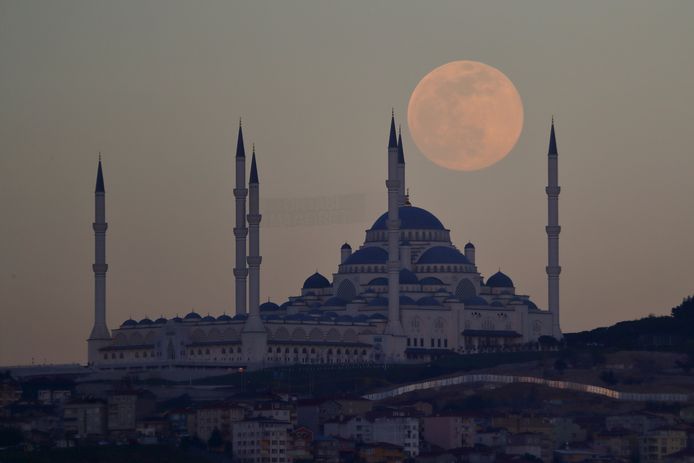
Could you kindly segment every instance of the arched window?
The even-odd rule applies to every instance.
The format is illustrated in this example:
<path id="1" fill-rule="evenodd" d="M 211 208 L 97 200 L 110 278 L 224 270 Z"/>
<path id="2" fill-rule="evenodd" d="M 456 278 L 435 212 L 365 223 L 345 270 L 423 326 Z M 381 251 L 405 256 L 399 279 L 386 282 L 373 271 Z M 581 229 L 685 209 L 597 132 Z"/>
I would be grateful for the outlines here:
<path id="1" fill-rule="evenodd" d="M 346 301 L 350 301 L 356 297 L 356 289 L 350 280 L 345 280 L 340 283 L 337 292 L 336 296 Z"/>
<path id="2" fill-rule="evenodd" d="M 476 291 L 474 286 L 469 279 L 462 279 L 458 284 L 456 288 L 455 293 L 456 297 L 464 300 L 476 296 Z"/>

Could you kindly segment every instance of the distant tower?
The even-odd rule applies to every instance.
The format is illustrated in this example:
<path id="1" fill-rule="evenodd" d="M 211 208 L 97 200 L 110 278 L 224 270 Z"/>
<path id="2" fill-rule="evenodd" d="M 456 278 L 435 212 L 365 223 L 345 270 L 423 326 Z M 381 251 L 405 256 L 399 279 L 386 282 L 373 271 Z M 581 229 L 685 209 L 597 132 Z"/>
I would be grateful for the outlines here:
<path id="1" fill-rule="evenodd" d="M 236 206 L 236 221 L 234 230 L 236 249 L 234 274 L 235 278 L 235 306 L 236 314 L 242 314 L 246 313 L 246 281 L 248 273 L 246 266 L 246 240 L 248 232 L 246 225 L 246 198 L 248 194 L 245 184 L 245 152 L 241 122 L 239 122 L 236 156 L 235 160 L 236 166 L 236 186 L 234 190 L 234 194 Z"/>
<path id="2" fill-rule="evenodd" d="M 350 257 L 352 253 L 352 249 L 350 245 L 349 244 L 345 242 L 341 247 L 340 254 L 341 258 L 339 263 L 344 264 L 346 260 Z"/>
<path id="3" fill-rule="evenodd" d="M 470 242 L 469 242 L 465 245 L 464 250 L 464 254 L 467 259 L 471 264 L 475 265 L 476 257 L 475 252 L 476 254 L 476 250 L 474 245 Z"/>
<path id="4" fill-rule="evenodd" d="M 95 220 L 93 224 L 93 228 L 95 235 L 95 261 L 93 268 L 95 281 L 94 292 L 94 324 L 88 342 L 88 364 L 93 365 L 99 361 L 99 349 L 107 344 L 111 338 L 106 322 L 106 274 L 108 267 L 105 256 L 107 224 L 105 214 L 105 191 L 101 160 L 99 158 L 95 191 Z"/>
<path id="5" fill-rule="evenodd" d="M 267 333 L 260 315 L 260 266 L 262 259 L 260 255 L 260 232 L 259 228 L 262 217 L 259 210 L 259 181 L 255 153 L 255 148 L 253 148 L 249 185 L 250 192 L 249 199 L 249 213 L 247 217 L 250 231 L 249 236 L 249 255 L 247 259 L 249 271 L 249 313 L 242 332 L 243 355 L 250 364 L 261 364 L 265 358 L 267 347 Z"/>
<path id="6" fill-rule="evenodd" d="M 404 333 L 400 318 L 399 301 L 399 284 L 400 262 L 399 253 L 400 235 L 399 200 L 401 196 L 398 166 L 398 145 L 395 127 L 394 114 L 392 114 L 388 149 L 388 178 L 386 182 L 388 194 L 388 218 L 387 222 L 388 238 L 388 260 L 387 264 L 388 280 L 388 321 L 384 333 L 391 339 L 386 339 L 385 353 L 389 360 L 395 360 L 401 358 L 404 350 Z"/>
<path id="7" fill-rule="evenodd" d="M 548 241 L 548 264 L 546 268 L 546 272 L 548 276 L 548 307 L 549 311 L 552 315 L 553 324 L 552 329 L 553 336 L 559 340 L 562 336 L 560 326 L 560 308 L 559 285 L 559 276 L 561 272 L 561 268 L 559 264 L 559 236 L 561 229 L 559 225 L 558 208 L 558 200 L 560 192 L 560 188 L 558 182 L 558 153 L 555 135 L 554 122 L 552 118 L 548 155 L 548 185 L 546 189 L 548 200 L 548 223 L 546 230 Z"/>
<path id="8" fill-rule="evenodd" d="M 399 127 L 398 142 L 397 141 L 398 156 L 398 162 L 397 167 L 398 179 L 400 183 L 399 188 L 399 192 L 398 205 L 403 206 L 407 203 L 405 180 L 405 162 L 403 145 L 401 127 Z"/>

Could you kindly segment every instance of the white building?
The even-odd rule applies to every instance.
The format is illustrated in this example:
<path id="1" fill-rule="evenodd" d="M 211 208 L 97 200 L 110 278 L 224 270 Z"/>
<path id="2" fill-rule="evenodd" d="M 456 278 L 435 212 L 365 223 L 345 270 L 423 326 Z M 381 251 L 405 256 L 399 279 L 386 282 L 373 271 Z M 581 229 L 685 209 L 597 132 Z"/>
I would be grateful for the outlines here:
<path id="1" fill-rule="evenodd" d="M 411 204 L 405 188 L 405 164 L 402 137 L 397 135 L 392 117 L 388 149 L 388 211 L 378 217 L 366 232 L 364 243 L 355 250 L 346 242 L 340 249 L 340 261 L 330 278 L 315 272 L 306 279 L 299 293 L 280 305 L 270 302 L 260 303 L 259 188 L 260 184 L 254 151 L 247 189 L 246 182 L 246 158 L 242 130 L 239 126 L 236 160 L 236 226 L 233 231 L 236 245 L 235 281 L 236 293 L 236 315 L 204 316 L 191 312 L 184 317 L 127 320 L 110 332 L 106 325 L 106 283 L 105 240 L 106 224 L 104 179 L 100 160 L 96 187 L 95 323 L 88 342 L 89 364 L 102 369 L 139 369 L 259 367 L 295 363 L 349 363 L 418 361 L 445 352 L 469 353 L 524 349 L 544 335 L 560 338 L 559 319 L 558 206 L 557 151 L 553 122 L 551 128 L 548 158 L 548 266 L 549 310 L 540 310 L 529 297 L 518 292 L 511 278 L 500 271 L 486 278 L 478 271 L 476 249 L 470 242 L 461 249 L 451 241 L 451 235 L 440 219 L 427 210 Z"/>

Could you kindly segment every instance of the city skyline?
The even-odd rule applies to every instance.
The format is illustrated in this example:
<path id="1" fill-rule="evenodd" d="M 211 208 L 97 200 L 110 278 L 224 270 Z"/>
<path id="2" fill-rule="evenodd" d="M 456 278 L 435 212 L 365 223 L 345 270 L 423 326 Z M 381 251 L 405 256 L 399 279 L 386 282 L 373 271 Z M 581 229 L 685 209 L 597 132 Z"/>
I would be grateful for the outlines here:
<path id="1" fill-rule="evenodd" d="M 636 75 L 615 85 L 640 60 L 626 55 L 624 69 L 610 68 L 607 57 L 576 54 L 580 62 L 604 65 L 605 84 L 581 75 L 589 85 L 585 90 L 564 73 L 584 71 L 565 62 L 534 64 L 537 74 L 494 44 L 455 51 L 455 46 L 420 61 L 401 56 L 395 46 L 385 68 L 372 60 L 376 54 L 356 45 L 346 64 L 377 74 L 387 68 L 390 77 L 349 81 L 326 66 L 318 77 L 302 66 L 271 72 L 287 58 L 256 31 L 256 56 L 241 47 L 232 49 L 242 63 L 225 65 L 222 78 L 201 71 L 214 69 L 235 35 L 221 28 L 215 7 L 194 11 L 179 3 L 161 18 L 135 17 L 132 7 L 106 6 L 117 24 L 130 24 L 143 45 L 141 56 L 128 46 L 111 48 L 109 39 L 67 50 L 66 46 L 87 36 L 91 25 L 69 32 L 63 24 L 54 28 L 58 41 L 49 41 L 34 5 L 9 7 L 0 24 L 15 41 L 1 41 L 0 51 L 12 72 L 0 82 L 11 103 L 1 111 L 4 173 L 13 173 L 3 183 L 7 225 L 1 286 L 7 313 L 22 314 L 3 324 L 0 363 L 83 360 L 85 334 L 92 322 L 91 265 L 93 259 L 91 195 L 97 151 L 103 152 L 109 213 L 109 327 L 129 317 L 183 315 L 193 308 L 202 313 L 233 312 L 233 171 L 236 122 L 243 116 L 247 141 L 256 143 L 263 180 L 264 201 L 357 195 L 353 218 L 316 226 L 279 225 L 262 229 L 263 262 L 261 299 L 282 302 L 315 270 L 333 274 L 342 242 L 359 243 L 363 232 L 386 209 L 383 191 L 385 114 L 393 105 L 402 124 L 412 202 L 435 213 L 454 234 L 451 239 L 460 249 L 471 240 L 485 257 L 477 263 L 487 278 L 501 265 L 523 291 L 546 308 L 545 164 L 550 116 L 555 113 L 561 162 L 562 286 L 562 330 L 570 332 L 658 312 L 665 313 L 690 292 L 687 272 L 694 224 L 686 214 L 692 187 L 686 182 L 694 162 L 687 156 L 684 124 L 691 119 L 691 91 L 685 85 L 692 58 L 678 60 L 666 54 L 651 57 L 682 71 Z M 404 115 L 409 93 L 424 74 L 449 60 L 475 58 L 504 70 L 517 86 L 527 110 L 524 132 L 508 158 L 482 172 L 446 172 L 421 156 L 409 138 Z M 623 21 L 677 21 L 677 7 L 661 9 L 654 20 L 647 4 L 610 11 Z M 177 37 L 185 52 L 165 41 L 173 37 L 167 28 L 193 18 L 210 25 L 210 37 Z M 672 87 L 656 101 L 641 93 L 652 113 L 636 117 L 628 104 L 629 96 L 667 83 Z M 651 46 L 681 47 L 691 33 L 671 26 Z M 298 18 L 319 29 L 316 20 L 347 12 L 336 6 L 319 8 Z M 174 63 L 183 56 L 197 62 L 201 73 L 177 76 Z M 549 20 L 566 21 L 567 12 L 547 7 L 544 28 L 555 29 Z M 637 33 L 629 29 L 611 51 L 630 50 Z M 289 23 L 277 28 L 304 45 L 306 37 Z M 379 49 L 394 45 L 391 34 L 366 27 L 369 34 L 384 39 Z M 251 5 L 220 8 L 223 13 L 257 13 Z M 59 57 L 55 80 L 38 71 Z M 462 7 L 473 15 L 508 14 L 500 10 Z M 102 16 L 101 9 L 76 3 L 81 14 Z M 104 36 L 126 41 L 121 29 L 107 29 Z M 536 44 L 545 54 L 557 53 L 559 45 Z M 194 48 L 208 45 L 208 54 L 185 55 Z M 370 19 L 349 17 L 338 23 L 369 23 Z M 111 76 L 117 60 L 131 67 Z M 584 16 L 600 33 L 601 19 Z M 648 154 L 659 147 L 666 152 L 656 159 Z M 349 48 L 345 34 L 334 43 Z M 530 31 L 520 31 L 524 40 L 532 43 Z M 412 3 L 402 10 L 423 13 Z M 147 37 L 147 24 L 158 33 Z M 53 12 L 67 21 L 65 10 Z M 386 14 L 376 5 L 375 17 Z"/>

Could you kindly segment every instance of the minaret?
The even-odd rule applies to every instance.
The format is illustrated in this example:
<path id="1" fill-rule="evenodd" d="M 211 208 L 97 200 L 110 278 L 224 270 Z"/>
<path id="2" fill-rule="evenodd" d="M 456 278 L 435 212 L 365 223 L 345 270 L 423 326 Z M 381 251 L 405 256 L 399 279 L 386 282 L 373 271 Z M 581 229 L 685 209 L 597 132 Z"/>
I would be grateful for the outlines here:
<path id="1" fill-rule="evenodd" d="M 93 228 L 95 235 L 95 261 L 93 268 L 95 281 L 94 290 L 94 324 L 88 342 L 88 364 L 93 365 L 99 361 L 98 350 L 109 342 L 111 338 L 106 322 L 106 274 L 108 267 L 105 254 L 106 242 L 106 231 L 108 227 L 105 215 L 105 191 L 101 160 L 99 156 L 95 193 L 95 220 L 93 224 Z"/>
<path id="2" fill-rule="evenodd" d="M 236 314 L 246 314 L 246 281 L 248 273 L 246 266 L 246 239 L 248 232 L 246 225 L 246 199 L 248 192 L 245 186 L 245 152 L 241 122 L 239 121 L 236 156 L 236 186 L 234 190 L 234 194 L 236 206 L 236 221 L 234 230 L 236 249 L 234 274 L 235 278 L 235 306 Z"/>
<path id="3" fill-rule="evenodd" d="M 391 122 L 388 150 L 388 178 L 386 182 L 388 194 L 388 218 L 387 222 L 388 236 L 388 260 L 387 264 L 388 280 L 388 320 L 385 330 L 385 335 L 390 335 L 391 339 L 387 340 L 386 355 L 392 360 L 402 357 L 404 342 L 404 333 L 401 323 L 399 305 L 399 284 L 400 262 L 399 256 L 400 230 L 399 212 L 400 184 L 398 177 L 398 146 L 393 112 Z"/>
<path id="4" fill-rule="evenodd" d="M 560 319 L 559 277 L 561 270 L 559 263 L 559 236 L 561 229 L 559 225 L 558 208 L 558 200 L 560 192 L 560 188 L 558 182 L 558 154 L 555 136 L 554 122 L 552 117 L 548 154 L 548 185 L 546 189 L 548 200 L 548 223 L 546 230 L 548 241 L 548 264 L 546 268 L 546 272 L 548 276 L 548 307 L 549 311 L 552 315 L 552 333 L 555 338 L 561 339 Z"/>
<path id="5" fill-rule="evenodd" d="M 260 255 L 260 232 L 259 228 L 262 217 L 259 210 L 259 183 L 255 153 L 255 146 L 253 151 L 249 181 L 249 213 L 247 217 L 249 228 L 249 255 L 247 259 L 249 276 L 249 313 L 242 332 L 242 340 L 244 356 L 249 363 L 256 365 L 261 364 L 265 358 L 267 347 L 267 333 L 260 315 L 260 266 L 262 259 Z"/>
<path id="6" fill-rule="evenodd" d="M 399 183 L 399 191 L 398 206 L 405 206 L 407 198 L 406 197 L 405 174 L 405 165 L 404 152 L 402 138 L 402 134 L 401 127 L 399 127 L 398 141 L 397 143 L 398 155 L 398 159 L 397 170 Z"/>

